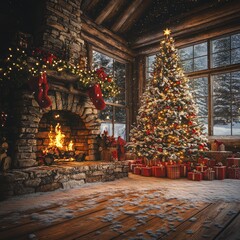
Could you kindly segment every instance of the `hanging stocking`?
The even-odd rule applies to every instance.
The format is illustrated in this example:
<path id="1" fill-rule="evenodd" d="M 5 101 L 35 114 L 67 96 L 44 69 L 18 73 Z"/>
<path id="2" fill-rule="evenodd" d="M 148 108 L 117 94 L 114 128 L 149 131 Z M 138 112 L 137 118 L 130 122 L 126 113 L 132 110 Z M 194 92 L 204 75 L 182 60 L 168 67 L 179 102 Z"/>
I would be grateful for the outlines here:
<path id="1" fill-rule="evenodd" d="M 102 96 L 102 92 L 99 84 L 95 84 L 95 85 L 89 88 L 88 90 L 88 94 L 92 102 L 96 108 L 96 109 L 101 110 L 105 109 L 106 105 Z"/>
<path id="2" fill-rule="evenodd" d="M 37 81 L 34 79 L 29 82 L 29 86 L 30 88 L 34 93 L 34 97 L 38 104 L 40 105 L 42 100 L 43 92 L 43 76 L 41 73 L 41 77 L 40 75 Z"/>
<path id="3" fill-rule="evenodd" d="M 41 101 L 41 103 L 39 104 L 41 108 L 47 108 L 51 106 L 52 104 L 51 100 L 48 95 L 49 87 L 47 80 L 47 77 L 45 71 L 42 75 L 43 79 L 43 83 L 42 86 L 43 91 Z"/>

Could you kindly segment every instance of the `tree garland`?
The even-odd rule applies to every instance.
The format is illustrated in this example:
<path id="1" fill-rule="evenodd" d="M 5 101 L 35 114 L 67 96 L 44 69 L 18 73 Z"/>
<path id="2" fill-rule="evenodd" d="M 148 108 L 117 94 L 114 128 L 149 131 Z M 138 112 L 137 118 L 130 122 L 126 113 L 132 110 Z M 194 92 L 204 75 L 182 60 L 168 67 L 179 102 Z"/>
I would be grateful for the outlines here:
<path id="1" fill-rule="evenodd" d="M 0 82 L 5 83 L 11 83 L 15 86 L 21 87 L 30 80 L 34 78 L 39 77 L 44 71 L 47 75 L 48 70 L 53 70 L 59 72 L 64 72 L 73 75 L 79 76 L 79 79 L 77 81 L 77 87 L 82 90 L 87 90 L 96 84 L 100 85 L 104 97 L 114 97 L 120 92 L 117 85 L 113 78 L 105 73 L 103 68 L 101 68 L 89 71 L 84 70 L 80 65 L 75 65 L 68 63 L 68 62 L 58 58 L 51 53 L 39 49 L 29 50 L 31 49 L 9 48 L 9 52 L 8 55 L 4 61 L 3 66 L 0 70 Z"/>

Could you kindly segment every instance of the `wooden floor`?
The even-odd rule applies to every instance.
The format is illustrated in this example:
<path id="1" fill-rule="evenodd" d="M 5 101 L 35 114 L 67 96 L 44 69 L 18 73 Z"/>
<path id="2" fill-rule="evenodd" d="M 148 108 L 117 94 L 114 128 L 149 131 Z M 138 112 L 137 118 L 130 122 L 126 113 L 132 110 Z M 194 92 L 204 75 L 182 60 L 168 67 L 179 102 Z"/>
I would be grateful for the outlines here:
<path id="1" fill-rule="evenodd" d="M 180 201 L 176 199 L 163 199 L 158 191 L 151 191 L 150 190 L 140 192 L 136 191 L 126 192 L 120 191 L 112 195 L 106 195 L 100 196 L 97 194 L 72 200 L 65 204 L 56 203 L 33 210 L 21 211 L 0 216 L 0 238 L 5 240 L 10 239 L 14 240 L 21 239 L 43 239 L 52 240 L 84 239 L 88 240 L 97 239 L 101 240 L 114 239 L 168 239 L 172 240 L 179 239 L 216 239 L 229 240 L 240 239 L 240 203 L 226 203 L 222 202 L 212 203 L 196 203 Z"/>

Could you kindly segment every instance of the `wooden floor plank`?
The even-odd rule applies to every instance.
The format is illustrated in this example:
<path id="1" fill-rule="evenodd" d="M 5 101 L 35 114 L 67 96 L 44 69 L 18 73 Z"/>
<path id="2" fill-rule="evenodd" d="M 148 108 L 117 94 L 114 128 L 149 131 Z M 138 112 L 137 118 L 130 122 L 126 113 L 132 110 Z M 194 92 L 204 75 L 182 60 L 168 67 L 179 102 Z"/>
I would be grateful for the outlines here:
<path id="1" fill-rule="evenodd" d="M 78 208 L 85 207 L 87 206 L 84 204 L 90 200 L 96 202 L 96 204 L 102 203 L 108 201 L 112 198 L 113 196 L 106 196 L 102 198 L 99 198 L 96 194 L 96 196 L 86 198 L 81 198 L 73 201 L 69 201 L 68 203 L 63 205 L 57 204 L 52 205 L 44 208 L 45 207 L 38 208 L 36 211 L 33 209 L 26 211 L 18 212 L 13 215 L 15 215 L 19 216 L 19 220 L 16 216 L 17 221 L 13 222 L 11 215 L 5 217 L 0 220 L 1 227 L 0 229 L 0 233 L 9 229 L 11 229 L 22 226 L 26 226 L 25 225 L 33 222 L 32 215 L 32 214 L 40 214 L 38 215 L 45 214 L 46 211 L 57 211 L 57 209 L 62 208 L 65 206 L 66 209 L 70 211 L 76 211 L 80 209 Z M 119 195 L 113 195 L 115 196 L 113 197 L 119 196 L 121 196 L 121 194 L 117 194 Z"/>
<path id="2" fill-rule="evenodd" d="M 184 203 L 176 205 L 173 207 L 173 211 L 168 211 L 163 215 L 159 217 L 154 217 L 145 223 L 136 228 L 134 231 L 130 229 L 124 233 L 118 236 L 111 239 L 122 239 L 125 237 L 134 237 L 132 238 L 140 237 L 144 239 L 150 239 L 154 238 L 156 239 L 162 235 L 162 231 L 167 233 L 171 232 L 171 229 L 175 228 L 183 222 L 181 221 L 185 221 L 200 211 L 201 211 L 206 208 L 209 204 L 205 203 L 199 203 L 196 207 L 189 207 L 190 204 L 192 206 L 192 204 L 187 202 L 184 202 Z M 181 220 L 180 223 L 177 219 Z"/>
<path id="3" fill-rule="evenodd" d="M 215 240 L 240 240 L 240 213 L 238 213 L 233 220 L 226 228 L 222 230 L 218 236 L 217 236 Z M 234 215 L 234 212 L 233 213 Z"/>
<path id="4" fill-rule="evenodd" d="M 179 239 L 179 240 L 184 239 L 201 239 L 208 238 L 213 239 L 217 235 L 220 230 L 220 226 L 224 227 L 225 223 L 232 220 L 232 216 L 228 215 L 228 212 L 237 208 L 240 205 L 237 203 L 214 203 L 202 211 L 197 214 L 191 219 L 191 218 L 187 221 L 177 227 L 175 232 L 171 232 L 167 237 L 167 235 L 161 238 L 166 240 Z M 215 226 L 215 223 L 219 224 L 219 226 Z"/>
<path id="5" fill-rule="evenodd" d="M 31 233 L 37 240 L 90 240 L 127 239 L 131 238 L 138 239 L 158 239 L 175 240 L 190 239 L 198 240 L 202 239 L 227 240 L 240 239 L 239 227 L 240 225 L 240 203 L 233 202 L 231 203 L 222 202 L 210 203 L 193 203 L 171 198 L 173 199 L 163 199 L 161 191 L 148 190 L 142 191 L 122 191 L 116 192 L 111 195 L 105 195 L 98 198 L 99 194 L 93 194 L 87 197 L 84 196 L 70 200 L 64 206 L 60 203 L 20 212 L 26 216 L 19 219 L 19 222 L 11 223 L 11 219 L 4 218 L 0 219 L 0 240 L 23 240 L 31 238 Z M 45 221 L 39 221 L 32 219 L 32 214 L 36 213 L 41 217 L 47 216 L 48 211 L 54 214 L 60 212 L 66 209 L 72 213 L 71 219 L 65 216 L 57 215 L 55 221 L 47 225 Z M 90 208 L 83 208 L 89 204 Z M 6 227 L 4 230 L 2 226 Z"/>
<path id="6" fill-rule="evenodd" d="M 115 239 L 119 238 L 120 239 L 124 239 L 126 233 L 128 237 L 130 237 L 135 235 L 137 235 L 131 232 L 138 232 L 139 230 L 142 226 L 136 218 L 135 219 L 136 215 L 130 215 L 129 217 L 123 220 L 118 224 L 114 224 L 114 223 L 101 229 L 97 229 L 97 230 L 84 236 L 82 236 L 75 239 L 87 240 L 90 239 L 94 239 L 99 231 L 101 238 L 105 240 L 110 239 Z M 166 214 L 169 212 L 174 210 L 176 206 L 175 203 L 176 205 L 177 202 L 179 207 L 185 203 L 179 203 L 175 200 L 173 202 L 170 201 L 168 207 L 162 208 L 161 208 L 157 211 L 148 211 L 146 215 L 148 215 L 148 217 L 146 220 L 146 224 L 151 221 L 151 220 L 157 218 L 154 216 L 161 214 Z M 161 204 L 161 200 L 159 202 L 155 204 Z M 162 203 L 163 203 L 167 202 L 166 201 L 165 199 Z"/>
<path id="7" fill-rule="evenodd" d="M 83 219 L 74 219 L 72 222 L 71 220 L 61 225 L 48 228 L 47 231 L 44 229 L 35 233 L 39 239 L 46 239 L 57 240 L 62 239 L 66 240 L 70 239 L 74 239 L 80 236 L 96 231 L 98 231 L 103 228 L 111 225 L 113 221 L 118 222 L 116 221 L 121 221 L 130 216 L 126 214 L 125 214 L 120 211 L 117 211 L 120 215 L 110 221 L 103 222 L 102 220 L 104 216 L 107 216 L 110 212 L 110 217 L 111 215 L 112 210 L 103 210 L 98 212 L 97 212 L 90 215 L 86 218 L 82 220 Z M 128 205 L 124 206 L 124 211 L 132 212 L 137 211 L 142 208 L 148 204 L 149 204 L 149 199 L 143 199 L 142 203 L 141 201 L 137 206 L 132 205 Z M 164 199 L 160 200 L 157 201 L 164 203 Z M 176 200 L 172 200 L 175 202 L 176 204 Z M 68 232 L 66 232 L 66 229 L 68 229 Z M 106 205 L 106 207 L 110 207 L 108 206 Z"/>
<path id="8" fill-rule="evenodd" d="M 21 236 L 38 230 L 47 228 L 46 224 L 41 222 L 32 220 L 31 216 L 27 216 L 27 217 L 18 223 L 14 226 L 9 228 L 2 228 L 0 234 L 0 240 L 13 239 L 11 238 L 15 237 L 20 239 Z M 65 207 L 71 210 L 76 210 L 75 214 L 77 218 L 84 217 L 94 212 L 100 211 L 105 209 L 106 207 L 106 202 L 107 202 L 113 198 L 119 197 L 122 196 L 120 192 L 119 194 L 110 196 L 108 196 L 104 198 L 98 202 L 96 200 L 96 205 L 95 205 L 89 209 L 83 211 L 79 211 L 78 212 L 79 208 L 86 206 L 83 202 L 77 203 L 79 202 L 72 202 L 68 203 L 71 205 Z M 55 223 L 54 221 L 51 225 L 56 225 L 60 222 L 65 222 L 70 220 L 68 219 L 64 219 L 58 218 Z M 43 209 L 41 210 L 40 217 L 45 214 Z M 54 210 L 58 211 L 57 210 L 63 207 L 59 206 L 57 206 L 59 207 Z"/>

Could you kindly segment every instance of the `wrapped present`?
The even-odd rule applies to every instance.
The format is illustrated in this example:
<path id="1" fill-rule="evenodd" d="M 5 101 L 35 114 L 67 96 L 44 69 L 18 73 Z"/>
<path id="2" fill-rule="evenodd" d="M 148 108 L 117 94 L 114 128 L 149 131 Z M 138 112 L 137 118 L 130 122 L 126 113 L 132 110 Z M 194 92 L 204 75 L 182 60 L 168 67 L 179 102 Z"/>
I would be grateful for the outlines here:
<path id="1" fill-rule="evenodd" d="M 141 170 L 141 175 L 144 176 L 148 177 L 152 176 L 152 167 L 149 167 L 145 166 L 147 167 L 142 167 Z"/>
<path id="2" fill-rule="evenodd" d="M 197 181 L 201 181 L 202 179 L 202 173 L 197 171 L 193 172 L 188 172 L 188 179 L 190 180 Z"/>
<path id="3" fill-rule="evenodd" d="M 130 171 L 134 172 L 134 168 L 137 167 L 142 167 L 146 165 L 140 164 L 131 164 L 130 167 Z"/>
<path id="4" fill-rule="evenodd" d="M 175 179 L 180 178 L 180 165 L 166 165 L 167 169 L 167 177 L 171 179 Z"/>
<path id="5" fill-rule="evenodd" d="M 158 165 L 160 166 L 152 166 L 152 175 L 156 177 L 166 177 L 166 167 L 162 165 Z"/>
<path id="6" fill-rule="evenodd" d="M 134 168 L 133 173 L 137 175 L 141 175 L 141 167 L 137 166 L 135 167 Z"/>
<path id="7" fill-rule="evenodd" d="M 208 167 L 203 165 L 202 163 L 200 166 L 196 166 L 196 170 L 200 172 L 204 172 Z"/>
<path id="8" fill-rule="evenodd" d="M 234 164 L 232 167 L 228 167 L 227 170 L 227 175 L 229 179 L 240 179 L 240 168 L 238 166 L 234 166 Z"/>
<path id="9" fill-rule="evenodd" d="M 189 164 L 187 164 L 183 163 L 185 164 L 180 164 L 180 177 L 187 177 L 187 172 L 191 170 L 191 168 Z"/>
<path id="10" fill-rule="evenodd" d="M 215 174 L 215 178 L 218 180 L 222 180 L 226 178 L 226 166 L 222 166 L 216 165 L 215 167 L 214 165 Z"/>
<path id="11" fill-rule="evenodd" d="M 212 168 L 216 165 L 216 161 L 213 159 L 200 157 L 198 160 L 198 163 L 201 164 L 202 164 L 211 168 Z"/>
<path id="12" fill-rule="evenodd" d="M 215 171 L 211 168 L 206 169 L 202 174 L 203 174 L 203 179 L 206 180 L 211 180 L 211 181 L 215 179 Z"/>
<path id="13" fill-rule="evenodd" d="M 240 158 L 236 158 L 232 157 L 231 158 L 227 158 L 227 166 L 229 167 L 236 166 L 240 167 Z"/>

